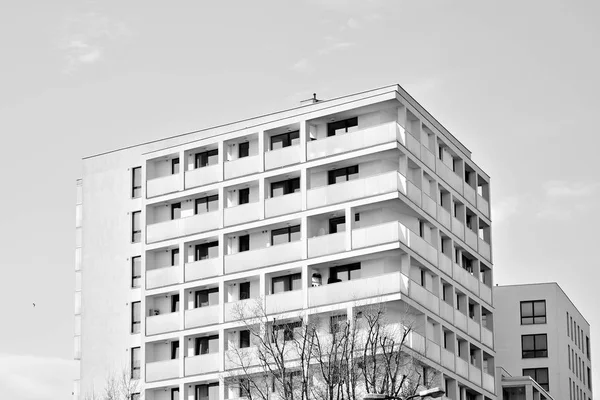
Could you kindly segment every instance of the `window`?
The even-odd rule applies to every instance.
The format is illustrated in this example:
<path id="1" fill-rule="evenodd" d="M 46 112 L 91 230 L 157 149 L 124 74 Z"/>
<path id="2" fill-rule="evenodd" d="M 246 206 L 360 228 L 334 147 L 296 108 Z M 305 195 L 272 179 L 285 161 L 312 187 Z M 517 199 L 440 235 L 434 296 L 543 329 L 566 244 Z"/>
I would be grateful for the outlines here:
<path id="1" fill-rule="evenodd" d="M 211 383 L 209 384 L 201 384 L 195 386 L 195 396 L 194 400 L 202 400 L 219 399 L 219 387 L 218 383 Z"/>
<path id="2" fill-rule="evenodd" d="M 238 204 L 240 205 L 249 203 L 249 199 L 250 189 L 248 188 L 243 188 L 245 189 L 240 189 L 238 192 Z"/>
<path id="3" fill-rule="evenodd" d="M 359 118 L 355 117 L 344 120 L 328 123 L 327 127 L 328 131 L 327 135 L 328 137 L 342 134 L 356 131 L 358 128 L 358 119 Z"/>
<path id="4" fill-rule="evenodd" d="M 238 158 L 242 158 L 250 156 L 249 155 L 249 142 L 243 142 L 239 144 L 238 152 L 239 150 Z"/>
<path id="5" fill-rule="evenodd" d="M 359 165 L 351 166 L 328 171 L 328 184 L 330 185 L 352 180 L 358 179 L 359 173 Z"/>
<path id="6" fill-rule="evenodd" d="M 218 205 L 218 195 L 211 195 L 213 196 L 208 196 L 196 199 L 195 200 L 195 214 L 200 214 L 209 212 L 218 211 L 219 206 Z"/>
<path id="7" fill-rule="evenodd" d="M 588 360 L 591 360 L 590 351 L 590 343 L 589 338 L 590 337 L 586 336 L 586 353 Z"/>
<path id="8" fill-rule="evenodd" d="M 135 288 L 140 287 L 141 279 L 141 256 L 135 256 L 131 258 L 132 278 L 132 287 Z"/>
<path id="9" fill-rule="evenodd" d="M 131 397 L 131 400 L 141 400 L 141 394 L 139 393 L 133 393 Z"/>
<path id="10" fill-rule="evenodd" d="M 591 371 L 590 367 L 587 367 L 587 376 L 588 382 L 587 380 L 588 389 L 592 390 L 591 383 Z"/>
<path id="11" fill-rule="evenodd" d="M 571 387 L 572 383 L 572 381 L 570 377 L 569 380 L 569 388 L 570 400 L 572 400 L 573 396 L 572 385 Z"/>
<path id="12" fill-rule="evenodd" d="M 238 252 L 250 251 L 250 244 L 249 235 L 241 235 L 240 237 L 239 235 L 238 246 Z"/>
<path id="13" fill-rule="evenodd" d="M 546 304 L 545 300 L 539 300 L 537 301 L 523 301 L 520 303 L 521 317 L 521 325 L 540 324 L 546 324 Z"/>
<path id="14" fill-rule="evenodd" d="M 218 346 L 218 335 L 211 335 L 213 336 L 199 337 L 195 338 L 194 347 L 194 355 L 200 355 L 212 353 L 215 353 L 219 351 Z"/>
<path id="15" fill-rule="evenodd" d="M 239 285 L 239 299 L 242 300 L 249 299 L 250 297 L 250 282 L 241 282 Z"/>
<path id="16" fill-rule="evenodd" d="M 292 242 L 300 240 L 300 225 L 293 226 L 279 229 L 275 229 L 271 231 L 271 245 L 275 245 Z"/>
<path id="17" fill-rule="evenodd" d="M 213 288 L 209 289 L 195 291 L 194 302 L 194 308 L 205 307 L 218 304 L 218 288 Z"/>
<path id="18" fill-rule="evenodd" d="M 566 313 L 567 319 L 567 334 L 568 338 L 570 336 L 569 333 L 569 314 L 568 312 Z"/>
<path id="19" fill-rule="evenodd" d="M 179 294 L 175 294 L 171 296 L 171 312 L 178 312 L 179 310 Z"/>
<path id="20" fill-rule="evenodd" d="M 356 222 L 360 222 L 360 213 L 355 213 L 354 217 L 354 221 Z"/>
<path id="21" fill-rule="evenodd" d="M 132 198 L 137 198 L 141 197 L 142 185 L 141 178 L 142 180 L 141 173 L 141 167 L 136 167 L 132 169 Z"/>
<path id="22" fill-rule="evenodd" d="M 195 245 L 195 261 L 197 261 L 211 258 L 218 257 L 218 240 L 213 242 L 205 243 Z"/>
<path id="23" fill-rule="evenodd" d="M 346 313 L 341 315 L 330 316 L 330 332 L 331 334 L 335 334 L 341 332 L 344 326 L 347 322 L 347 317 Z"/>
<path id="24" fill-rule="evenodd" d="M 179 400 L 179 388 L 171 388 L 171 396 L 170 400 Z"/>
<path id="25" fill-rule="evenodd" d="M 293 340 L 294 334 L 294 329 L 299 328 L 303 325 L 300 321 L 295 321 L 297 322 L 293 322 L 276 325 L 273 326 L 273 342 L 278 336 L 279 331 L 283 331 L 283 337 L 284 341 Z"/>
<path id="26" fill-rule="evenodd" d="M 181 218 L 181 203 L 175 203 L 171 204 L 171 220 L 173 220 Z"/>
<path id="27" fill-rule="evenodd" d="M 345 217 L 343 216 L 341 217 L 337 217 L 329 219 L 329 233 L 331 234 L 345 231 Z"/>
<path id="28" fill-rule="evenodd" d="M 140 369 L 141 365 L 140 358 L 140 347 L 135 347 L 131 349 L 131 378 L 134 379 L 140 379 Z"/>
<path id="29" fill-rule="evenodd" d="M 283 134 L 275 135 L 270 138 L 271 146 L 271 150 L 275 150 L 278 149 L 292 146 L 300 143 L 299 135 L 299 131 L 294 131 L 292 132 L 288 132 Z"/>
<path id="30" fill-rule="evenodd" d="M 175 266 L 179 265 L 179 249 L 177 248 L 171 250 L 171 266 Z"/>
<path id="31" fill-rule="evenodd" d="M 328 283 L 332 283 L 346 281 L 360 278 L 360 273 L 361 263 L 356 263 L 342 266 L 332 267 L 330 270 L 330 277 Z"/>
<path id="32" fill-rule="evenodd" d="M 549 390 L 548 368 L 530 368 L 528 369 L 523 369 L 523 376 L 528 376 L 535 380 L 539 385 L 547 391 Z"/>
<path id="33" fill-rule="evenodd" d="M 218 163 L 218 150 L 214 149 L 216 150 L 211 150 L 195 154 L 195 168 L 200 168 L 216 164 Z"/>
<path id="34" fill-rule="evenodd" d="M 547 342 L 547 334 L 535 334 L 533 335 L 522 335 L 522 358 L 535 358 L 548 357 Z"/>
<path id="35" fill-rule="evenodd" d="M 271 197 L 277 197 L 293 193 L 300 191 L 300 178 L 295 178 L 287 180 L 281 181 L 271 183 Z"/>
<path id="36" fill-rule="evenodd" d="M 172 341 L 171 344 L 171 359 L 178 359 L 179 357 L 179 341 Z"/>
<path id="37" fill-rule="evenodd" d="M 136 334 L 136 333 L 140 333 L 141 321 L 141 303 L 142 302 L 138 301 L 136 302 L 132 302 L 131 305 L 131 322 L 132 320 L 131 329 L 131 333 Z"/>
<path id="38" fill-rule="evenodd" d="M 571 352 L 570 345 L 568 345 L 568 364 L 570 371 L 571 369 Z"/>
<path id="39" fill-rule="evenodd" d="M 274 277 L 272 280 L 272 286 L 271 290 L 272 294 L 302 289 L 301 288 L 302 282 L 300 273 L 297 273 L 278 277 Z"/>
<path id="40" fill-rule="evenodd" d="M 171 167 L 172 172 L 170 173 L 174 174 L 178 174 L 179 172 L 180 165 L 179 158 L 176 158 L 172 159 Z"/>
<path id="41" fill-rule="evenodd" d="M 241 330 L 239 334 L 239 348 L 246 348 L 250 347 L 250 331 L 248 330 Z"/>
<path id="42" fill-rule="evenodd" d="M 135 243 L 139 243 L 141 240 L 141 211 L 136 211 L 132 213 L 132 242 Z"/>

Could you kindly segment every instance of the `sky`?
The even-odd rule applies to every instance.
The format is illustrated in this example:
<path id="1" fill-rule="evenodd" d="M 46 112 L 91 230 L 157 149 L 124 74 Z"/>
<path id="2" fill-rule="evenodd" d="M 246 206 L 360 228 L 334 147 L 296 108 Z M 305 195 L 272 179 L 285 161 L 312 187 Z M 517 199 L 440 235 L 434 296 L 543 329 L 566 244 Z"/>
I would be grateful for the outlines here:
<path id="1" fill-rule="evenodd" d="M 557 281 L 592 326 L 592 360 L 600 360 L 600 338 L 598 230 L 600 223 L 600 174 L 597 119 L 600 93 L 600 1 L 433 1 L 325 0 L 213 2 L 113 1 L 0 1 L 0 49 L 0 136 L 2 140 L 0 207 L 3 212 L 0 233 L 0 299 L 4 305 L 0 333 L 0 399 L 70 400 L 74 370 L 73 349 L 74 233 L 75 180 L 80 176 L 84 156 L 292 107 L 316 93 L 321 100 L 397 83 L 409 91 L 421 104 L 473 152 L 473 160 L 492 177 L 493 246 L 495 283 L 506 284 Z M 600 389 L 600 374 L 596 365 L 594 387 Z"/>

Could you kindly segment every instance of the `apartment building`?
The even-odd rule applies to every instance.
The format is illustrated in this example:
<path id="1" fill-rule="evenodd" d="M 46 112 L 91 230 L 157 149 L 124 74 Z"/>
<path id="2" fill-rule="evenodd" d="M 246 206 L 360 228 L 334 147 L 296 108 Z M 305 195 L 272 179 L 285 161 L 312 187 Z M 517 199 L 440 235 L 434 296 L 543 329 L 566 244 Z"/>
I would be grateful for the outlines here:
<path id="1" fill-rule="evenodd" d="M 557 283 L 521 284 L 520 285 L 498 286 L 494 288 L 494 303 L 496 307 L 496 320 L 502 322 L 496 325 L 496 340 L 497 364 L 503 367 L 509 373 L 516 376 L 530 376 L 555 399 L 592 400 L 592 372 L 590 348 L 590 326 Z"/>
<path id="2" fill-rule="evenodd" d="M 144 144 L 84 158 L 82 180 L 78 182 L 75 351 L 81 370 L 73 391 L 82 396 L 101 385 L 106 374 L 125 365 L 140 383 L 140 395 L 149 400 L 198 399 L 235 399 L 240 391 L 226 384 L 225 378 L 237 372 L 226 355 L 252 344 L 233 310 L 258 299 L 272 317 L 325 314 L 348 319 L 362 305 L 375 302 L 385 305 L 393 318 L 397 310 L 405 310 L 416 321 L 406 350 L 421 355 L 423 367 L 437 372 L 437 383 L 451 400 L 496 399 L 494 319 L 489 176 L 471 160 L 471 153 L 400 86 L 393 85 Z"/>
<path id="3" fill-rule="evenodd" d="M 532 378 L 529 375 L 525 376 L 513 376 L 501 367 L 496 367 L 497 369 L 496 375 L 497 379 L 498 391 L 501 395 L 501 400 L 554 400 L 554 398 L 548 394 L 544 388 Z"/>

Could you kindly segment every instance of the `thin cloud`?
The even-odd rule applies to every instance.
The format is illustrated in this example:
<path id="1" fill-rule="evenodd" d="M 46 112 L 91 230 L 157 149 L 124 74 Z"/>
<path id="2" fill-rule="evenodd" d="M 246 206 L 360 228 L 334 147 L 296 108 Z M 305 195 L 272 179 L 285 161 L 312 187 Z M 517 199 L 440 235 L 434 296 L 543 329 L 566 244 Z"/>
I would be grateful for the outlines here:
<path id="1" fill-rule="evenodd" d="M 357 19 L 353 18 L 349 18 L 347 22 L 346 23 L 346 27 L 348 27 L 350 29 L 356 29 L 360 28 L 360 24 Z"/>
<path id="2" fill-rule="evenodd" d="M 302 58 L 291 66 L 291 69 L 296 72 L 303 73 L 309 73 L 314 71 L 315 69 L 311 62 L 306 58 Z"/>
<path id="3" fill-rule="evenodd" d="M 318 52 L 319 55 L 327 55 L 333 52 L 345 50 L 354 46 L 355 46 L 355 43 L 351 42 L 343 41 L 339 41 L 341 42 L 335 42 L 325 47 L 321 48 Z"/>
<path id="4" fill-rule="evenodd" d="M 544 184 L 544 189 L 547 196 L 556 198 L 567 197 L 584 197 L 592 195 L 597 191 L 600 186 L 600 183 L 590 182 L 581 182 L 559 181 L 549 181 Z"/>
<path id="5" fill-rule="evenodd" d="M 545 196 L 538 210 L 535 214 L 537 218 L 555 221 L 566 221 L 590 211 L 596 202 L 596 196 L 600 188 L 600 183 L 585 181 L 569 181 L 554 180 L 546 182 L 543 186 Z"/>
<path id="6" fill-rule="evenodd" d="M 517 213 L 521 205 L 521 199 L 516 196 L 512 196 L 492 202 L 492 214 L 493 222 L 496 224 L 502 223 L 508 221 L 511 217 Z"/>

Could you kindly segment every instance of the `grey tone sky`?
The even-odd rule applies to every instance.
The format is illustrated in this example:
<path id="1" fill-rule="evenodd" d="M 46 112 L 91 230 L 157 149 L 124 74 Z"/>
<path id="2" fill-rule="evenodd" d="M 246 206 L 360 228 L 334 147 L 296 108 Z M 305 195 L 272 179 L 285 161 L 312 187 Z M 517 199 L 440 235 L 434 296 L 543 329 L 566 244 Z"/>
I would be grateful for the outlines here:
<path id="1" fill-rule="evenodd" d="M 216 3 L 181 1 L 176 6 L 158 1 L 103 2 L 87 1 L 4 2 L 0 18 L 0 46 L 3 50 L 0 99 L 2 195 L 1 263 L 0 296 L 4 305 L 0 335 L 0 398 L 70 400 L 72 372 L 73 291 L 75 179 L 79 177 L 84 156 L 295 106 L 316 91 L 320 98 L 329 98 L 399 82 L 475 154 L 473 158 L 492 178 L 492 199 L 495 281 L 502 284 L 556 280 L 592 325 L 593 359 L 600 360 L 600 312 L 598 308 L 598 240 L 600 187 L 597 128 L 599 82 L 600 1 L 546 1 L 459 2 L 350 0 Z M 600 365 L 595 364 L 595 389 L 600 388 Z"/>

